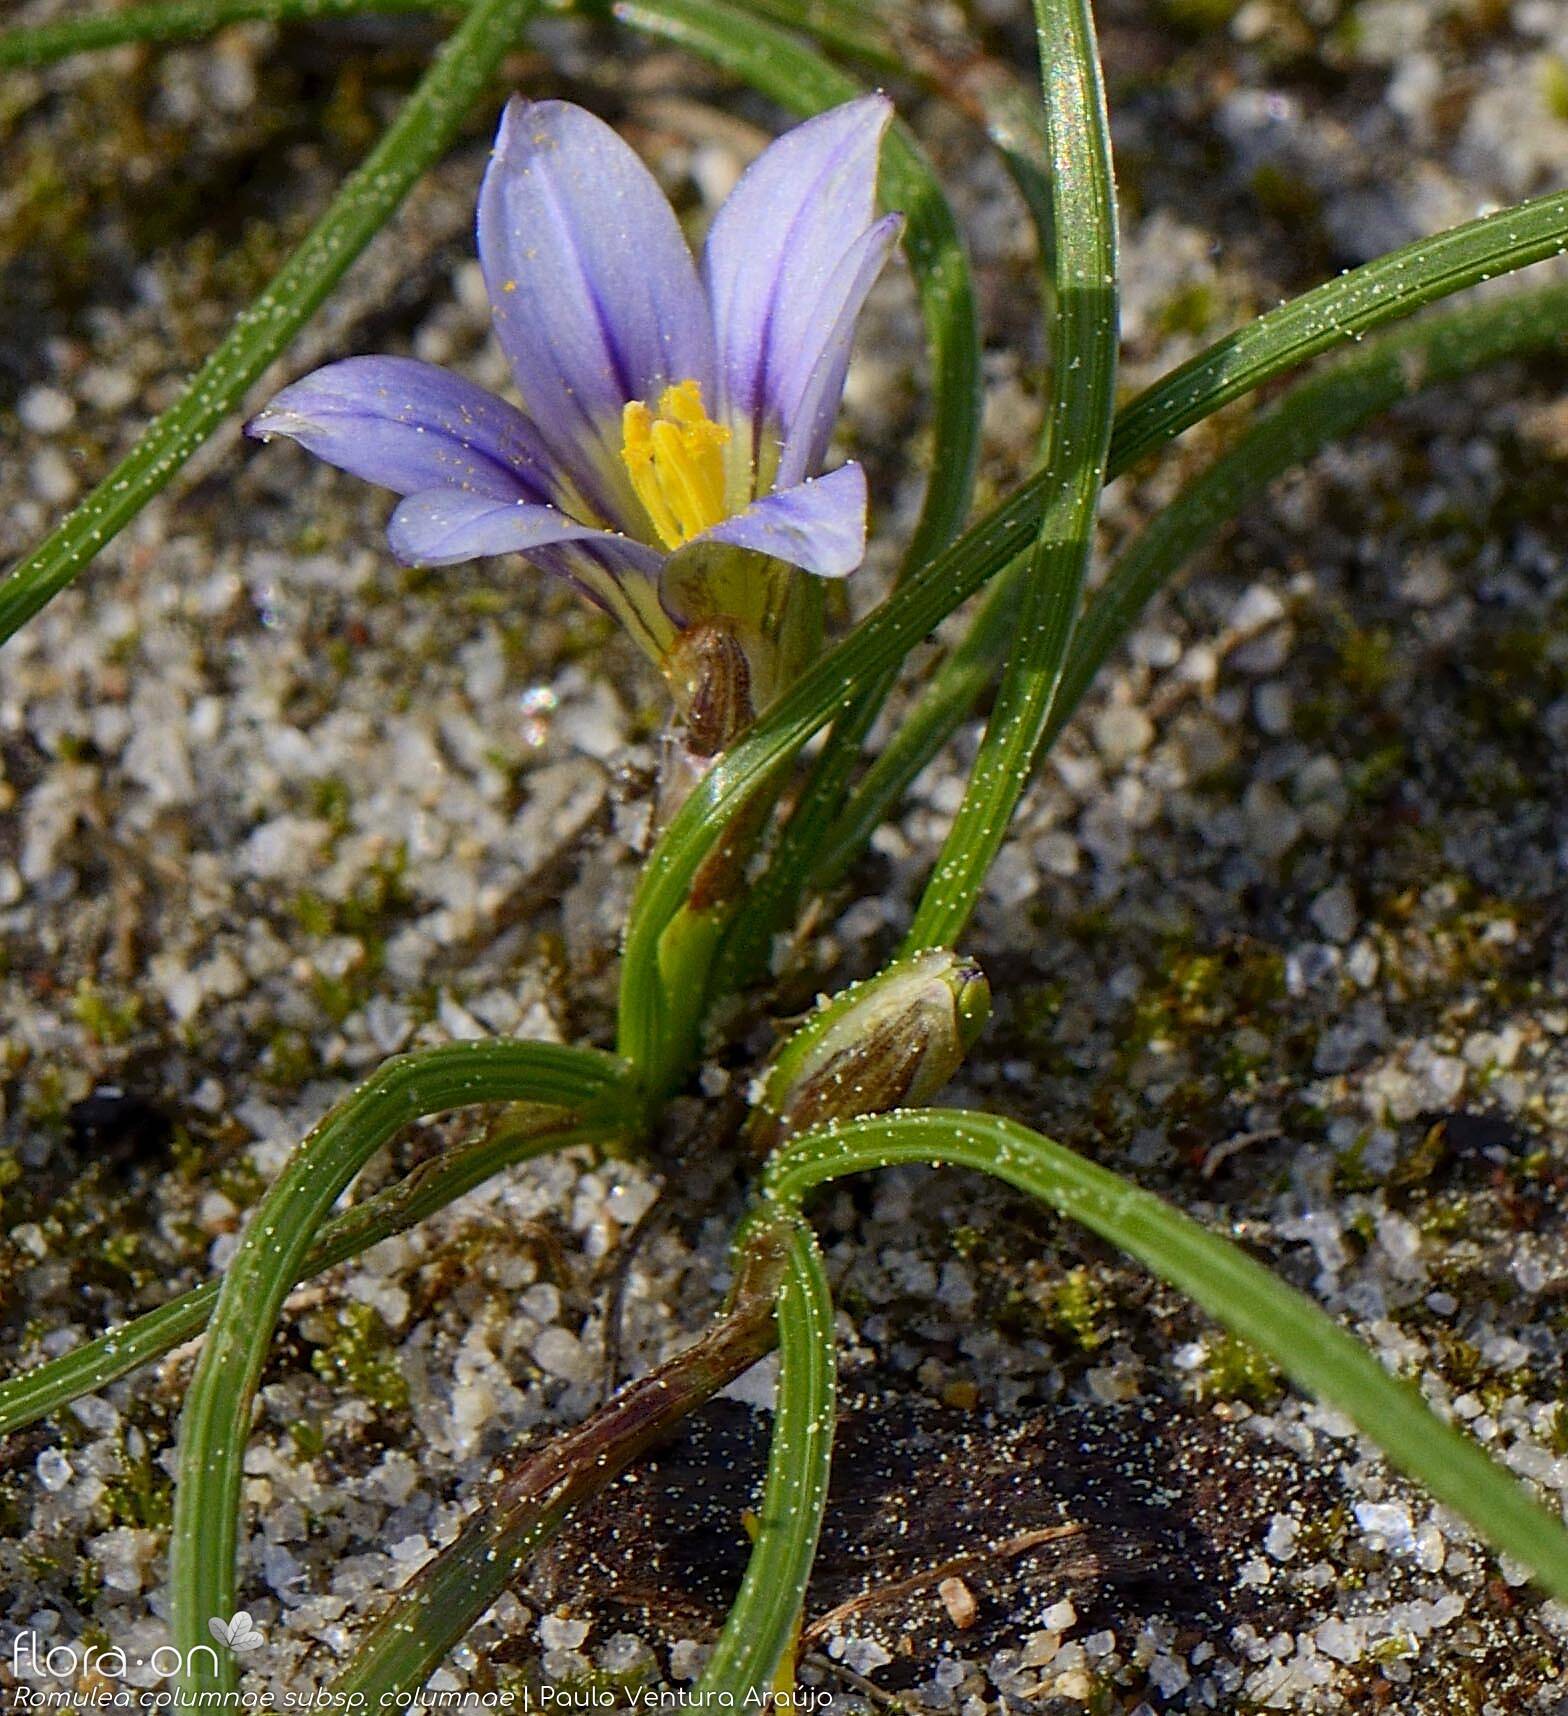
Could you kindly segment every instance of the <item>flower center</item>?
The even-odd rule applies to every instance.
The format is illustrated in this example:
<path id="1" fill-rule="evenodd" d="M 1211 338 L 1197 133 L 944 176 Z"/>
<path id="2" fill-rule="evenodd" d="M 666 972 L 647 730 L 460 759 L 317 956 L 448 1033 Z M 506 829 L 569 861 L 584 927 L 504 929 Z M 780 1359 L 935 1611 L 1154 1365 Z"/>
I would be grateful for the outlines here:
<path id="1" fill-rule="evenodd" d="M 707 416 L 698 381 L 687 380 L 665 388 L 659 397 L 657 417 L 642 400 L 624 405 L 622 457 L 634 487 L 662 544 L 674 549 L 726 518 L 723 448 L 731 434 Z"/>

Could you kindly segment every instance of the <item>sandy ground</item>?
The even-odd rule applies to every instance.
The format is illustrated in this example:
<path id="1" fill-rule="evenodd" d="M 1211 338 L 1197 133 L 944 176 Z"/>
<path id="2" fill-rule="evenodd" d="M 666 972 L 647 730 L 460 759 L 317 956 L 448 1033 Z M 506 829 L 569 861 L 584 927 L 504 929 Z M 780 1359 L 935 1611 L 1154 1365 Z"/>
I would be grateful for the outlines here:
<path id="1" fill-rule="evenodd" d="M 1421 399 L 1279 486 L 1145 618 L 1032 791 L 970 937 L 999 1005 L 953 1099 L 1014 1115 L 1159 1189 L 1301 1284 L 1557 1506 L 1568 1491 L 1564 932 L 1564 366 L 1548 358 Z M 221 1267 L 255 1198 L 314 1118 L 380 1059 L 405 1046 L 497 1033 L 607 1041 L 617 928 L 644 822 L 659 690 L 600 620 L 514 563 L 408 575 L 384 551 L 385 498 L 280 446 L 260 451 L 227 432 L 6 654 L 0 673 L 0 1363 L 33 1364 Z M 907 1172 L 834 1193 L 821 1206 L 850 1392 L 834 1515 L 812 1604 L 810 1678 L 843 1700 L 899 1698 L 936 1709 L 1541 1712 L 1565 1709 L 1568 1617 L 1171 1293 L 1030 1206 L 960 1175 Z M 678 1344 L 716 1304 L 740 1193 L 729 1159 L 675 1147 L 654 1164 L 567 1156 L 516 1170 L 297 1295 L 266 1378 L 248 1463 L 241 1588 L 262 1632 L 252 1685 L 318 1680 L 392 1588 L 452 1534 L 498 1455 L 588 1411 L 605 1386 L 605 1315 L 628 1233 L 658 1203 L 627 1280 L 622 1363 L 640 1367 Z M 20 551 L 125 448 L 302 230 L 416 74 L 432 35 L 408 22 L 231 30 L 206 49 L 118 52 L 0 84 L 0 552 Z M 1127 388 L 1325 274 L 1568 175 L 1568 8 L 1553 3 L 1117 4 L 1101 13 L 1123 201 Z M 766 1430 L 766 1366 L 671 1450 L 621 1484 L 498 1604 L 433 1685 L 686 1683 L 739 1570 Z M 144 1659 L 161 1642 L 171 1443 L 190 1351 L 0 1445 L 0 1639 L 112 1643 Z M 406 350 L 502 386 L 468 233 L 489 113 L 356 269 L 276 379 L 353 351 Z M 644 149 L 696 229 L 778 117 L 682 58 L 552 20 L 510 70 L 520 87 L 589 101 Z M 952 115 L 909 101 L 971 240 L 988 343 L 984 499 L 1019 478 L 1037 430 L 1042 363 L 1029 231 L 1003 177 Z M 853 600 L 871 603 L 919 504 L 923 385 L 913 292 L 902 275 L 880 288 L 851 380 L 842 441 L 871 471 L 877 546 Z M 893 945 L 956 799 L 973 732 L 923 778 L 777 1001 L 780 1014 L 872 967 Z M 1207 428 L 1108 499 L 1105 556 L 1220 442 Z M 976 8 L 989 50 L 1028 70 L 1029 31 L 1017 6 Z M 707 1072 L 689 1129 L 770 1039 L 765 1026 Z M 370 1183 L 473 1128 L 460 1120 L 402 1140 Z M 977 1612 L 936 1595 L 929 1571 L 958 1559 Z"/>

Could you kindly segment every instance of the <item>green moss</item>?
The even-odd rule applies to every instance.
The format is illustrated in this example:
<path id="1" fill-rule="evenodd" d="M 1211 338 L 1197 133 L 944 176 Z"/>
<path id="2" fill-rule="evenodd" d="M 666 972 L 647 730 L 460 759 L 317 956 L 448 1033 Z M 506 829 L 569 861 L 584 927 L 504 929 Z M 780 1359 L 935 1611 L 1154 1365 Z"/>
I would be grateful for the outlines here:
<path id="1" fill-rule="evenodd" d="M 964 1225 L 953 1229 L 949 1236 L 949 1242 L 954 1253 L 961 1258 L 967 1259 L 978 1255 L 985 1242 L 985 1237 L 982 1231 L 974 1226 Z"/>
<path id="2" fill-rule="evenodd" d="M 62 1125 L 68 1108 L 85 1090 L 75 1088 L 79 1081 L 57 1063 L 45 1062 L 34 1069 L 26 1085 L 22 1104 L 24 1116 L 32 1122 L 52 1126 Z"/>
<path id="3" fill-rule="evenodd" d="M 1369 1249 L 1375 1245 L 1377 1237 L 1376 1219 L 1369 1209 L 1363 1208 L 1349 1214 L 1344 1225 L 1344 1233 L 1358 1240 L 1363 1248 Z"/>
<path id="4" fill-rule="evenodd" d="M 584 1708 L 598 1708 L 608 1696 L 614 1707 L 624 1707 L 630 1703 L 633 1694 L 650 1685 L 655 1669 L 651 1661 L 647 1667 L 629 1673 L 595 1670 L 585 1674 L 568 1676 L 555 1683 L 557 1690 L 569 1707 L 574 1704 Z"/>
<path id="5" fill-rule="evenodd" d="M 366 993 L 364 985 L 350 976 L 332 976 L 318 972 L 312 975 L 310 982 L 311 993 L 318 1007 L 332 1024 L 340 1025 L 360 1008 Z"/>
<path id="6" fill-rule="evenodd" d="M 184 246 L 182 256 L 186 268 L 204 281 L 206 296 L 221 303 L 243 303 L 258 295 L 285 260 L 293 234 L 268 221 L 248 220 L 238 235 L 222 238 L 207 232 L 199 233 Z"/>
<path id="7" fill-rule="evenodd" d="M 1167 336 L 1183 333 L 1195 336 L 1202 335 L 1222 317 L 1223 307 L 1218 291 L 1211 281 L 1202 280 L 1189 282 L 1179 288 L 1161 305 L 1156 318 L 1158 329 Z"/>
<path id="8" fill-rule="evenodd" d="M 1355 693 L 1364 698 L 1374 698 L 1393 684 L 1396 674 L 1392 634 L 1385 628 L 1362 629 L 1350 628 L 1339 641 L 1339 671 L 1344 683 Z"/>
<path id="9" fill-rule="evenodd" d="M 1194 948 L 1175 938 L 1163 952 L 1158 978 L 1138 996 L 1124 1041 L 1123 1061 L 1154 1046 L 1186 1052 L 1198 1069 L 1186 1098 L 1194 1111 L 1208 1107 L 1216 1096 L 1228 1094 L 1252 1082 L 1278 1046 L 1278 1034 L 1271 1029 L 1286 991 L 1284 954 L 1268 944 L 1249 940 L 1230 941 L 1219 947 Z M 1245 1027 L 1257 1032 L 1257 1037 L 1238 1035 Z"/>
<path id="10" fill-rule="evenodd" d="M 1561 1401 L 1554 1408 L 1548 1423 L 1546 1435 L 1547 1443 L 1552 1452 L 1560 1457 L 1568 1453 L 1568 1401 Z"/>
<path id="11" fill-rule="evenodd" d="M 1447 1153 L 1444 1125 L 1440 1122 L 1425 1130 L 1419 1140 L 1408 1150 L 1401 1153 L 1387 1177 L 1387 1184 L 1392 1187 L 1404 1188 L 1423 1184 L 1437 1172 Z"/>
<path id="12" fill-rule="evenodd" d="M 338 912 L 338 926 L 342 933 L 364 937 L 383 933 L 391 921 L 411 904 L 412 896 L 405 879 L 407 867 L 407 851 L 403 843 L 399 843 L 375 861 Z"/>
<path id="13" fill-rule="evenodd" d="M 1242 0 L 1160 0 L 1159 9 L 1168 21 L 1180 29 L 1195 35 L 1207 35 L 1226 29 L 1240 8 Z"/>
<path id="14" fill-rule="evenodd" d="M 1337 1503 L 1324 1514 L 1310 1516 L 1299 1523 L 1296 1537 L 1298 1565 L 1308 1565 L 1326 1559 L 1336 1558 L 1348 1534 L 1352 1517 L 1348 1503 Z"/>
<path id="15" fill-rule="evenodd" d="M 1008 1026 L 1016 1036 L 1019 1048 L 1042 1071 L 1059 1076 L 1074 1071 L 1073 1062 L 1056 1040 L 1057 1027 L 1066 994 L 1066 986 L 1058 982 L 1021 986 L 1009 996 Z"/>
<path id="16" fill-rule="evenodd" d="M 1409 763 L 1408 747 L 1402 738 L 1377 747 L 1353 763 L 1344 774 L 1348 796 L 1356 804 L 1367 805 L 1383 798 L 1394 785 L 1408 773 Z"/>
<path id="17" fill-rule="evenodd" d="M 324 939 L 334 933 L 336 919 L 332 904 L 313 890 L 305 890 L 295 897 L 291 905 L 292 914 L 305 934 L 318 939 Z"/>
<path id="18" fill-rule="evenodd" d="M 406 882 L 407 850 L 400 842 L 370 865 L 347 899 L 332 900 L 311 889 L 300 892 L 290 905 L 295 919 L 307 934 L 322 940 L 336 934 L 372 940 L 381 937 L 412 903 L 412 894 Z M 346 817 L 347 795 L 339 802 L 330 790 L 330 783 L 324 783 L 330 791 L 314 806 L 318 815 L 331 816 L 333 806 L 340 804 Z"/>
<path id="19" fill-rule="evenodd" d="M 141 998 L 133 994 L 114 999 L 90 979 L 82 978 L 77 984 L 71 1004 L 71 1013 L 95 1041 L 107 1045 L 123 1043 L 133 1035 L 141 1020 L 143 1005 Z"/>
<path id="20" fill-rule="evenodd" d="M 1474 1226 L 1474 1213 L 1471 1200 L 1467 1194 L 1456 1193 L 1425 1199 L 1414 1213 L 1415 1223 L 1422 1236 L 1429 1239 L 1450 1240 L 1464 1236 Z"/>
<path id="21" fill-rule="evenodd" d="M 122 1441 L 119 1471 L 105 1482 L 100 1505 L 107 1529 L 120 1526 L 157 1530 L 166 1530 L 172 1521 L 173 1479 L 153 1460 L 149 1443 L 142 1437 L 137 1454 L 131 1454 Z"/>
<path id="22" fill-rule="evenodd" d="M 301 1461 L 308 1462 L 318 1457 L 325 1450 L 326 1438 L 324 1429 L 318 1420 L 299 1419 L 288 1422 L 287 1431 L 296 1453 Z"/>
<path id="23" fill-rule="evenodd" d="M 77 1560 L 75 1575 L 72 1583 L 77 1600 L 82 1607 L 89 1608 L 96 1602 L 104 1587 L 102 1571 L 97 1561 L 88 1556 L 80 1556 Z M 104 1649 L 107 1644 L 107 1635 L 102 1628 L 90 1628 L 86 1630 L 102 1634 L 106 1642 L 97 1648 Z M 81 1642 L 85 1646 L 88 1642 L 84 1631 Z"/>
<path id="24" fill-rule="evenodd" d="M 390 1333 L 379 1313 L 371 1306 L 356 1302 L 339 1306 L 331 1315 L 333 1327 L 327 1339 L 311 1356 L 312 1369 L 322 1378 L 345 1387 L 385 1411 L 401 1410 L 409 1404 L 409 1387 L 399 1366 Z"/>
<path id="25" fill-rule="evenodd" d="M 331 900 L 312 890 L 303 891 L 292 900 L 292 913 L 302 929 L 315 939 L 343 936 L 359 940 L 363 956 L 344 972 L 333 974 L 316 972 L 310 981 L 316 1003 L 333 1023 L 340 1023 L 364 1004 L 384 963 L 386 935 L 412 902 L 412 895 L 405 881 L 406 849 L 399 845 L 372 865 L 346 900 Z"/>
<path id="26" fill-rule="evenodd" d="M 1087 1268 L 1081 1266 L 1069 1270 L 1056 1285 L 1049 1297 L 1046 1310 L 1046 1322 L 1058 1333 L 1068 1338 L 1079 1350 L 1089 1352 L 1102 1345 L 1108 1337 L 1104 1324 L 1106 1309 L 1104 1299 Z"/>
<path id="27" fill-rule="evenodd" d="M 1473 1391 L 1485 1381 L 1485 1369 L 1480 1348 L 1443 1324 L 1429 1330 L 1429 1339 L 1441 1372 L 1450 1385 L 1463 1391 Z"/>
<path id="28" fill-rule="evenodd" d="M 98 1248 L 98 1258 L 109 1270 L 128 1276 L 134 1276 L 136 1261 L 141 1254 L 143 1234 L 137 1230 L 128 1228 L 111 1228 L 104 1236 Z"/>
<path id="29" fill-rule="evenodd" d="M 1366 1166 L 1365 1153 L 1371 1141 L 1370 1131 L 1362 1131 L 1352 1143 L 1336 1153 L 1333 1174 L 1334 1190 L 1341 1194 L 1371 1191 L 1382 1183 L 1381 1178 Z"/>
<path id="30" fill-rule="evenodd" d="M 314 781 L 311 791 L 311 811 L 314 816 L 328 822 L 336 836 L 343 834 L 350 827 L 352 799 L 348 785 L 338 776 L 326 776 Z"/>
<path id="31" fill-rule="evenodd" d="M 270 1039 L 261 1056 L 261 1071 L 268 1082 L 279 1089 L 296 1090 L 319 1070 L 320 1063 L 310 1036 L 302 1030 L 281 1027 Z"/>
<path id="32" fill-rule="evenodd" d="M 1265 162 L 1254 171 L 1251 183 L 1252 196 L 1266 213 L 1297 228 L 1315 225 L 1320 219 L 1321 203 L 1317 192 L 1304 180 L 1275 163 Z"/>
<path id="33" fill-rule="evenodd" d="M 267 1183 L 249 1155 L 232 1156 L 212 1177 L 212 1184 L 239 1209 L 249 1208 L 260 1199 L 266 1189 Z"/>
<path id="34" fill-rule="evenodd" d="M 1204 1400 L 1243 1400 L 1258 1408 L 1269 1408 L 1283 1395 L 1283 1387 L 1279 1370 L 1260 1350 L 1237 1336 L 1226 1334 L 1211 1345 L 1198 1380 L 1198 1394 Z"/>

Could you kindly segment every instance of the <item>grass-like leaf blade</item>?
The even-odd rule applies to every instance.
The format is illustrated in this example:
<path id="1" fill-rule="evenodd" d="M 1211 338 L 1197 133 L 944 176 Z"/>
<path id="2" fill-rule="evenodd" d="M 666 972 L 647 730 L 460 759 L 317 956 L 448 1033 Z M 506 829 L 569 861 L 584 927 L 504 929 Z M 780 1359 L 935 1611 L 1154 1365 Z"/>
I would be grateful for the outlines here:
<path id="1" fill-rule="evenodd" d="M 758 1532 L 738 1595 L 692 1696 L 713 1708 L 746 1708 L 748 1696 L 758 1700 L 772 1691 L 798 1625 L 827 1500 L 834 1424 L 836 1372 L 833 1306 L 821 1256 L 810 1228 L 794 1223 L 789 1234 L 788 1269 L 775 1307 L 780 1361 L 771 1440 Z"/>
<path id="2" fill-rule="evenodd" d="M 504 1122 L 476 1142 L 454 1148 L 419 1164 L 400 1180 L 328 1220 L 306 1256 L 298 1280 L 304 1280 L 359 1255 L 381 1241 L 424 1220 L 507 1167 L 572 1145 L 609 1143 L 624 1134 L 618 1122 L 578 1126 L 562 1123 L 559 1130 L 521 1132 Z M 46 1363 L 0 1383 L 0 1437 L 39 1420 L 151 1362 L 201 1333 L 207 1324 L 222 1286 L 215 1278 Z"/>
<path id="3" fill-rule="evenodd" d="M 1036 475 L 894 592 L 865 622 L 803 675 L 758 725 L 705 776 L 657 843 L 640 878 L 624 958 L 646 972 L 655 969 L 659 934 L 682 903 L 693 877 L 739 806 L 815 733 L 987 581 L 1029 547 L 1043 513 L 1046 485 Z M 1436 298 L 1554 254 L 1568 241 L 1568 198 L 1557 194 L 1492 215 L 1379 260 L 1306 295 L 1316 303 L 1312 332 L 1297 325 L 1293 302 L 1254 323 L 1244 362 L 1223 365 L 1215 388 L 1235 392 L 1262 385 L 1307 356 L 1411 313 Z M 1188 389 L 1186 415 L 1161 383 L 1130 407 L 1135 434 L 1121 445 L 1148 450 L 1205 415 L 1203 389 Z M 654 1040 L 657 1021 L 622 1015 L 622 1043 Z M 1369 290 L 1368 276 L 1393 273 L 1400 290 Z M 633 1010 L 641 1005 L 645 981 L 631 980 L 622 989 Z M 1338 305 L 1345 311 L 1329 333 L 1321 331 Z M 1117 438 L 1113 436 L 1109 477 L 1118 473 Z"/>
<path id="4" fill-rule="evenodd" d="M 187 384 L 177 400 L 152 422 L 129 453 L 53 531 L 0 582 L 0 645 L 70 583 L 111 539 L 169 482 L 188 458 L 238 406 L 251 386 L 281 353 L 428 167 L 443 153 L 508 49 L 516 45 L 537 0 L 477 0 L 387 131 L 347 181 L 311 232 Z"/>
<path id="5" fill-rule="evenodd" d="M 768 1192 L 791 1212 L 820 1185 L 849 1174 L 905 1162 L 951 1163 L 992 1174 L 1080 1222 L 1184 1292 L 1223 1325 L 1267 1354 L 1298 1387 L 1341 1411 L 1399 1467 L 1497 1548 L 1521 1561 L 1550 1593 L 1568 1599 L 1568 1531 L 1478 1445 L 1436 1415 L 1413 1386 L 1386 1372 L 1374 1356 L 1314 1303 L 1234 1245 L 1137 1185 L 1015 1122 L 972 1112 L 930 1110 L 872 1118 L 802 1136 L 783 1147 L 766 1170 Z"/>
<path id="6" fill-rule="evenodd" d="M 1054 297 L 1051 388 L 1045 414 L 1053 432 L 1041 477 L 1046 497 L 1038 541 L 1020 585 L 1015 632 L 996 701 L 961 800 L 902 947 L 903 955 L 955 944 L 969 918 L 1029 776 L 1055 702 L 1082 598 L 1113 421 L 1118 336 L 1116 209 L 1108 121 L 1089 0 L 1035 0 L 1051 178 Z"/>
<path id="7" fill-rule="evenodd" d="M 1422 318 L 1408 329 L 1382 335 L 1295 386 L 1148 523 L 1088 601 L 1075 636 L 1045 742 L 1049 744 L 1070 718 L 1101 667 L 1146 606 L 1205 542 L 1280 476 L 1408 396 L 1510 358 L 1568 343 L 1568 286 L 1558 284 Z M 1013 623 L 1013 592 L 1000 582 L 969 631 L 936 673 L 855 789 L 820 844 L 811 886 L 824 893 L 838 883 L 910 784 L 963 722 L 994 676 Z"/>
<path id="8" fill-rule="evenodd" d="M 209 1643 L 208 1620 L 234 1611 L 235 1553 L 242 1467 L 255 1392 L 282 1306 L 333 1203 L 374 1152 L 409 1121 L 456 1108 L 490 1102 L 534 1102 L 569 1110 L 585 1122 L 615 1121 L 634 1129 L 641 1118 L 620 1062 L 600 1052 L 539 1042 L 489 1040 L 445 1046 L 393 1058 L 334 1109 L 299 1147 L 251 1216 L 227 1269 L 182 1416 L 170 1553 L 171 1629 L 189 1664 L 186 1693 L 227 1693 L 234 1685 L 233 1661 L 222 1651 L 214 1674 L 208 1653 L 191 1649 Z"/>

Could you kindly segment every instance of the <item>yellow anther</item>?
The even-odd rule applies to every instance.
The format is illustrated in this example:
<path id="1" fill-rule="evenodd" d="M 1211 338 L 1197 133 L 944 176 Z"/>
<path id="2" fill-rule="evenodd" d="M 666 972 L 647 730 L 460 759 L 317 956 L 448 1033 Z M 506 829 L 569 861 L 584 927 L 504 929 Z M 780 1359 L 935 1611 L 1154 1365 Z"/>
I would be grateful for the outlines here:
<path id="1" fill-rule="evenodd" d="M 707 417 L 698 381 L 686 380 L 662 390 L 657 418 L 643 401 L 631 401 L 623 408 L 623 458 L 634 489 L 658 538 L 667 548 L 675 548 L 727 517 L 723 448 L 730 438 L 729 431 Z"/>

